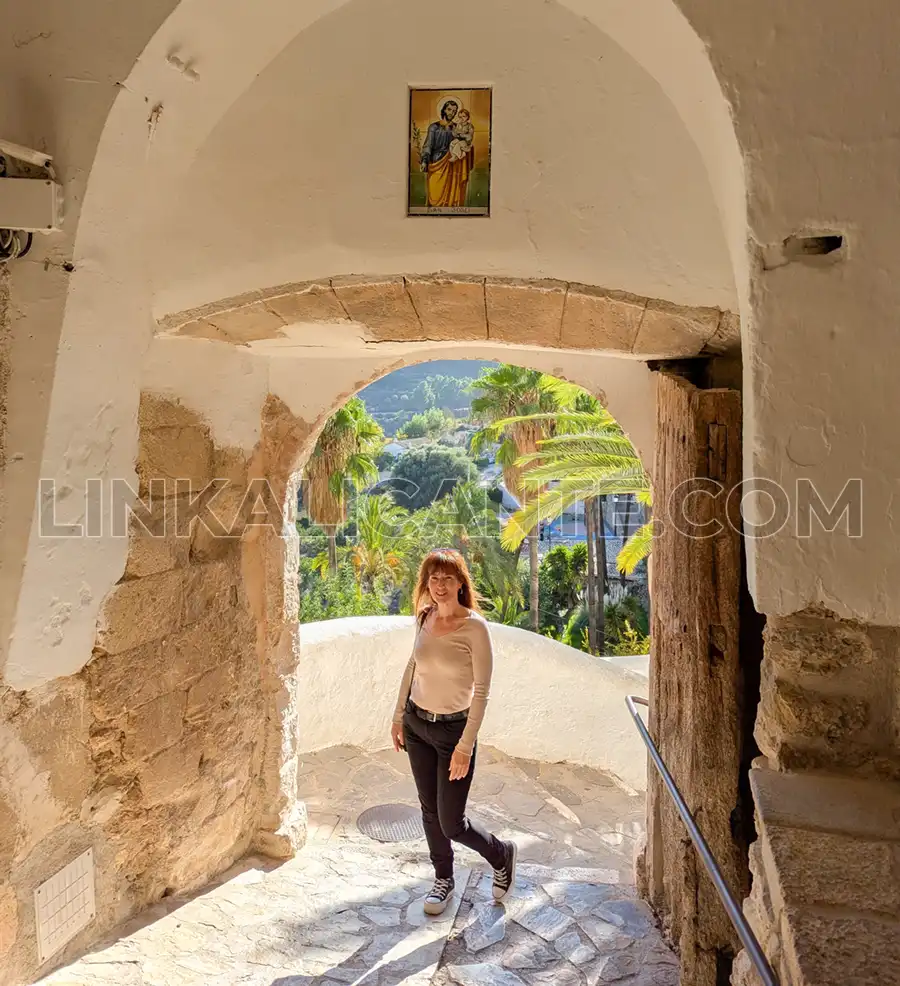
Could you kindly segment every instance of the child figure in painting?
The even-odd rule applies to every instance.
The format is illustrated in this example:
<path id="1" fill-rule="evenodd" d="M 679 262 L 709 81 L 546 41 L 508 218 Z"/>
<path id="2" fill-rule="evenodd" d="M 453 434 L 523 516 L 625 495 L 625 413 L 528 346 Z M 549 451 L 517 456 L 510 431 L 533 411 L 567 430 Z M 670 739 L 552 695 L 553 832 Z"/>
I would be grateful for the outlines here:
<path id="1" fill-rule="evenodd" d="M 459 112 L 457 119 L 451 127 L 452 138 L 449 149 L 450 159 L 455 160 L 460 160 L 468 154 L 473 145 L 475 129 L 470 120 L 470 112 L 463 107 Z"/>

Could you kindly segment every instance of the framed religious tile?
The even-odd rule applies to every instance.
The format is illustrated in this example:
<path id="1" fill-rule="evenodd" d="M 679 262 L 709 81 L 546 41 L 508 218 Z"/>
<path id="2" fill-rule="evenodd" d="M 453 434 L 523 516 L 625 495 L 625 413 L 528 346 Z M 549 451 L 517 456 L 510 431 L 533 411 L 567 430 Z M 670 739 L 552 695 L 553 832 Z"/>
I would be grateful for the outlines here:
<path id="1" fill-rule="evenodd" d="M 492 121 L 492 90 L 488 88 L 410 88 L 410 136 L 408 186 L 408 216 L 488 216 L 490 212 L 491 133 Z"/>

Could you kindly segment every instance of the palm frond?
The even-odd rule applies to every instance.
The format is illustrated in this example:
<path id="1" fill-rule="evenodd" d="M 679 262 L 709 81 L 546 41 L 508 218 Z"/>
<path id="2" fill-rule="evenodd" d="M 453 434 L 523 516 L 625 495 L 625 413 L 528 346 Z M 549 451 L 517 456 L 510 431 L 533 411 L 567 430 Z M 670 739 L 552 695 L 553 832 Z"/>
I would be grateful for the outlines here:
<path id="1" fill-rule="evenodd" d="M 537 461 L 546 461 L 556 458 L 560 458 L 572 453 L 589 451 L 594 452 L 600 450 L 625 456 L 638 461 L 637 454 L 632 444 L 625 436 L 600 432 L 558 436 L 541 440 L 538 449 L 530 456 Z"/>
<path id="2" fill-rule="evenodd" d="M 524 475 L 525 488 L 534 489 L 553 482 L 566 482 L 575 479 L 602 482 L 611 477 L 615 476 L 627 482 L 629 488 L 627 492 L 635 493 L 647 487 L 648 480 L 640 464 L 633 461 L 614 456 L 598 456 L 594 457 L 574 458 L 561 466 L 558 462 L 529 468 Z"/>
<path id="3" fill-rule="evenodd" d="M 627 575 L 632 574 L 639 563 L 650 555 L 654 536 L 654 521 L 649 521 L 638 529 L 627 541 L 617 555 L 616 564 L 620 571 Z"/>
<path id="4" fill-rule="evenodd" d="M 634 476 L 611 474 L 604 476 L 590 475 L 583 477 L 575 477 L 561 482 L 547 492 L 555 492 L 565 497 L 589 498 L 599 496 L 634 494 L 637 480 Z"/>
<path id="5" fill-rule="evenodd" d="M 356 452 L 347 457 L 345 468 L 345 474 L 352 484 L 359 489 L 377 481 L 379 475 L 376 463 L 370 454 L 365 452 Z"/>
<path id="6" fill-rule="evenodd" d="M 554 519 L 577 503 L 598 496 L 631 494 L 635 492 L 636 478 L 614 475 L 601 476 L 591 475 L 583 478 L 573 477 L 552 488 L 547 489 L 525 502 L 521 509 L 512 515 L 502 529 L 500 538 L 502 546 L 508 551 L 515 550 L 525 538 L 540 522 Z"/>
<path id="7" fill-rule="evenodd" d="M 619 424 L 607 410 L 601 409 L 597 412 L 587 412 L 561 409 L 525 414 L 517 414 L 499 419 L 495 422 L 496 426 L 502 428 L 525 420 L 552 423 L 557 429 L 563 425 L 587 431 L 609 430 L 616 433 L 623 433 Z"/>

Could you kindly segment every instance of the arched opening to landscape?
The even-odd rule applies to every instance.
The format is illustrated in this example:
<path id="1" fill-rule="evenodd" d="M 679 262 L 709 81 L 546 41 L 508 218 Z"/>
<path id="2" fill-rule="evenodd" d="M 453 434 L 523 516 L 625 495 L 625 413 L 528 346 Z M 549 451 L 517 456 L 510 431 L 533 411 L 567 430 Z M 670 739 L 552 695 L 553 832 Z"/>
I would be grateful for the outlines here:
<path id="1" fill-rule="evenodd" d="M 633 424 L 645 443 L 652 435 L 652 406 L 640 407 L 640 387 L 650 382 L 643 366 L 622 367 L 612 360 L 583 357 L 574 376 L 592 381 L 598 397 L 559 377 L 506 362 L 444 360 L 421 362 L 392 372 L 366 387 L 328 421 L 303 469 L 300 524 L 300 622 L 409 614 L 418 559 L 432 547 L 450 544 L 467 557 L 484 610 L 493 623 L 526 629 L 594 655 L 625 656 L 631 633 L 631 658 L 648 653 L 649 588 L 645 561 L 635 560 L 626 576 L 616 560 L 628 537 L 642 526 L 644 508 L 634 497 L 649 492 L 649 478 L 637 453 L 606 408 L 608 398 L 597 379 L 612 383 L 614 403 L 620 403 L 628 379 L 634 391 L 628 395 Z M 581 470 L 585 496 L 570 493 L 562 503 L 556 490 L 563 479 L 573 488 L 575 462 L 552 452 L 565 438 L 582 441 L 585 453 L 595 455 L 594 471 Z M 526 488 L 527 470 L 516 464 L 527 453 L 543 455 L 558 479 Z M 602 470 L 602 450 L 620 434 L 623 453 L 615 471 Z M 509 418 L 516 410 L 560 416 L 502 427 L 491 424 Z M 521 508 L 533 501 L 539 519 L 533 525 Z M 621 489 L 621 495 L 589 496 L 594 489 Z M 500 353 L 507 360 L 529 356 L 512 350 Z M 301 643 L 318 630 L 301 630 Z M 521 753 L 527 742 L 523 735 L 515 741 Z M 652 403 L 652 391 L 647 385 L 643 401 Z M 351 716 L 365 735 L 370 728 Z M 555 446 L 541 443 L 557 436 Z"/>
<path id="2" fill-rule="evenodd" d="M 607 871 L 616 892 L 628 893 L 636 838 L 643 829 L 646 755 L 624 709 L 626 693 L 647 694 L 649 587 L 644 563 L 636 577 L 620 578 L 616 563 L 623 521 L 632 512 L 631 533 L 641 526 L 636 502 L 616 512 L 613 497 L 603 496 L 595 515 L 604 519 L 603 537 L 594 525 L 585 528 L 583 501 L 574 501 L 560 518 L 549 500 L 543 521 L 517 550 L 505 550 L 500 539 L 505 524 L 534 496 L 511 467 L 524 451 L 508 454 L 517 436 L 490 427 L 516 410 L 559 411 L 557 420 L 541 422 L 545 437 L 571 435 L 599 443 L 617 428 L 603 418 L 601 401 L 621 406 L 646 445 L 655 424 L 649 373 L 641 364 L 583 354 L 566 368 L 571 378 L 589 383 L 593 393 L 522 363 L 563 369 L 563 354 L 494 347 L 498 360 L 434 360 L 412 363 L 369 384 L 329 418 L 307 460 L 301 485 L 298 690 L 311 710 L 299 725 L 299 797 L 307 803 L 311 832 L 335 846 L 357 835 L 357 820 L 371 812 L 410 812 L 410 834 L 417 823 L 416 795 L 403 757 L 389 749 L 389 722 L 411 641 L 410 597 L 420 556 L 436 546 L 452 546 L 465 555 L 492 630 L 495 672 L 487 720 L 482 728 L 473 802 L 475 816 L 514 834 L 524 862 Z M 344 476 L 342 504 L 319 485 L 335 478 L 309 467 L 318 462 Z M 632 447 L 610 482 L 636 480 Z M 598 629 L 586 605 L 605 596 Z M 566 413 L 594 416 L 589 425 L 562 419 Z M 638 674 L 621 672 L 625 653 Z M 601 565 L 588 572 L 588 550 Z M 598 571 L 603 582 L 599 591 L 589 581 Z M 528 434 L 529 452 L 541 440 Z"/>
<path id="3" fill-rule="evenodd" d="M 532 615 L 530 593 L 509 585 L 510 596 L 500 588 L 510 580 L 504 566 L 515 558 L 525 564 L 530 546 L 544 556 L 554 544 L 586 547 L 587 539 L 617 539 L 604 547 L 613 572 L 622 576 L 621 587 L 632 574 L 613 567 L 624 539 L 643 525 L 644 505 L 633 498 L 651 491 L 640 457 L 622 432 L 623 453 L 616 473 L 604 474 L 599 463 L 606 432 L 617 438 L 622 430 L 598 397 L 556 376 L 503 361 L 437 360 L 413 364 L 392 372 L 370 384 L 330 418 L 306 464 L 300 506 L 307 544 L 300 549 L 313 566 L 301 597 L 301 623 L 344 616 L 409 613 L 415 557 L 429 544 L 453 543 L 460 550 L 472 543 L 479 565 L 484 543 L 499 542 L 505 523 L 543 491 L 545 495 L 536 505 L 538 525 L 510 529 L 496 581 L 485 571 L 479 595 L 496 620 L 560 636 L 559 614 L 550 617 L 548 600 Z M 583 499 L 577 492 L 549 495 L 566 478 L 573 487 L 577 462 L 552 451 L 565 439 L 575 435 L 598 460 L 592 475 L 585 464 L 583 483 L 592 478 L 622 490 L 620 503 L 615 493 L 600 493 L 605 524 L 596 531 L 587 532 Z M 308 592 L 315 579 L 338 568 L 348 576 L 356 571 L 368 610 L 358 612 L 355 604 L 324 606 L 319 594 Z M 553 479 L 525 489 L 523 455 L 555 456 L 542 465 L 554 472 Z M 371 497 L 380 496 L 403 513 L 381 516 Z M 452 495 L 459 502 L 454 514 L 436 508 Z M 526 419 L 503 427 L 494 423 L 518 415 Z M 563 613 L 565 625 L 577 607 L 571 604 Z M 484 510 L 495 509 L 494 521 L 485 521 Z M 581 646 L 581 629 L 568 634 Z M 342 491 L 338 497 L 331 491 L 338 482 Z M 369 510 L 373 530 L 362 516 Z M 606 653 L 594 640 L 594 652 Z"/>
<path id="4" fill-rule="evenodd" d="M 195 413 L 219 434 L 210 454 L 213 460 L 226 461 L 224 438 L 235 421 L 235 401 L 248 418 L 259 414 L 259 428 L 242 459 L 243 483 L 261 477 L 285 508 L 286 528 L 241 532 L 235 590 L 256 632 L 246 685 L 258 680 L 258 706 L 245 705 L 237 722 L 264 722 L 265 731 L 230 752 L 251 765 L 246 796 L 231 813 L 241 826 L 265 805 L 281 804 L 283 812 L 249 835 L 256 848 L 285 855 L 285 847 L 324 844 L 323 852 L 342 854 L 334 840 L 344 815 L 352 828 L 365 796 L 377 795 L 376 804 L 408 800 L 397 767 L 387 779 L 359 754 L 348 750 L 335 762 L 303 752 L 303 733 L 320 727 L 331 731 L 332 746 L 346 740 L 348 726 L 364 725 L 375 696 L 389 700 L 396 685 L 396 669 L 383 675 L 383 684 L 371 671 L 384 652 L 370 646 L 375 635 L 360 635 L 345 654 L 346 639 L 320 639 L 323 661 L 304 659 L 304 628 L 298 624 L 297 553 L 291 506 L 296 503 L 293 477 L 307 460 L 329 416 L 351 395 L 399 364 L 417 364 L 431 356 L 462 355 L 520 363 L 577 381 L 604 398 L 643 453 L 654 448 L 657 425 L 654 373 L 640 360 L 587 351 L 481 342 L 401 343 L 387 352 L 368 350 L 365 342 L 301 360 L 272 352 L 284 343 L 265 339 L 240 348 L 218 340 L 160 337 L 146 386 L 163 405 L 167 394 L 186 394 L 164 413 L 147 396 L 143 416 L 148 451 L 176 436 L 165 429 L 203 427 L 190 417 Z M 534 865 L 576 866 L 590 862 L 591 879 L 621 888 L 630 884 L 628 855 L 640 830 L 641 801 L 616 788 L 598 787 L 593 775 L 564 764 L 570 755 L 546 743 L 538 730 L 522 731 L 522 723 L 542 719 L 535 693 L 551 693 L 558 674 L 544 686 L 535 674 L 521 705 L 509 704 L 511 722 L 504 725 L 511 743 L 517 734 L 522 747 L 487 765 L 485 803 L 499 822 L 508 799 L 527 806 L 524 842 Z M 218 586 L 207 582 L 230 565 L 213 543 L 193 545 L 192 593 L 219 597 Z M 596 705 L 579 718 L 568 711 L 563 719 L 551 701 L 546 711 L 558 717 L 548 730 L 571 749 L 596 737 Z M 186 382 L 214 359 L 219 367 L 214 388 L 187 396 Z M 327 684 L 319 671 L 330 666 L 367 704 L 362 710 Z M 567 682 L 575 692 L 591 658 L 570 659 Z M 537 649 L 531 655 L 515 641 L 511 651 L 532 669 L 548 664 Z M 249 403 L 240 403 L 241 388 L 259 372 L 258 384 Z M 606 755 L 625 755 L 607 735 L 599 737 Z M 635 737 L 624 717 L 617 743 L 635 743 Z M 536 769 L 523 803 L 515 786 Z M 189 694 L 202 710 L 207 683 Z M 611 693 L 622 716 L 622 697 L 604 684 L 598 691 Z M 394 657 L 409 647 L 393 635 Z M 187 399 L 197 410 L 189 413 L 177 406 Z M 585 803 L 579 807 L 566 801 L 573 793 Z M 609 800 L 624 799 L 609 815 Z M 534 766 L 544 757 L 557 767 Z M 148 466 L 165 464 L 145 455 Z M 102 667 L 99 661 L 88 666 L 94 674 Z M 142 776 L 140 793 L 150 790 Z M 129 587 L 138 589 L 142 574 Z"/>

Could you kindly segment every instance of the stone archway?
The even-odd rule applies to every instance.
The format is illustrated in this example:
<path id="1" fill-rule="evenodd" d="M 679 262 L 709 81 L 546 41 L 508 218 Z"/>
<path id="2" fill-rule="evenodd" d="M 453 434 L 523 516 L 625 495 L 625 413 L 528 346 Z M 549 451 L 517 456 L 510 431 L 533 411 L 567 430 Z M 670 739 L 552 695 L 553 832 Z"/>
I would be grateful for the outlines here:
<path id="1" fill-rule="evenodd" d="M 375 343 L 489 340 L 523 346 L 597 351 L 640 359 L 679 358 L 726 351 L 740 347 L 740 324 L 736 314 L 715 308 L 683 306 L 597 286 L 544 279 L 517 279 L 441 273 L 427 275 L 341 276 L 259 290 L 160 318 L 159 325 L 164 334 L 178 337 L 201 338 L 242 345 L 282 339 L 298 346 L 308 341 L 313 330 L 319 339 L 324 325 L 338 329 L 353 324 L 363 327 L 362 341 Z"/>
<path id="2" fill-rule="evenodd" d="M 203 753 L 195 766 L 191 757 L 219 726 L 194 704 L 223 713 L 223 728 L 246 736 L 229 750 L 248 766 L 239 806 L 232 809 L 235 825 L 218 840 L 225 853 L 240 853 L 250 845 L 273 856 L 289 855 L 304 842 L 304 810 L 296 801 L 295 737 L 299 711 L 294 677 L 299 657 L 297 547 L 293 519 L 296 499 L 292 480 L 329 414 L 367 379 L 345 391 L 340 387 L 310 415 L 300 416 L 276 393 L 246 411 L 259 416 L 259 437 L 254 446 L 238 449 L 219 446 L 189 388 L 176 399 L 145 393 L 142 401 L 138 466 L 140 492 L 146 494 L 153 480 L 193 482 L 189 493 L 174 487 L 157 507 L 163 517 L 211 480 L 227 479 L 229 488 L 215 496 L 216 517 L 226 517 L 226 536 L 213 537 L 200 525 L 184 542 L 132 537 L 123 579 L 106 601 L 94 659 L 83 672 L 94 718 L 97 776 L 127 790 L 135 812 L 154 807 L 146 799 L 168 772 L 174 785 L 160 804 L 203 796 L 203 776 L 218 777 L 216 759 Z M 485 311 L 481 324 L 462 325 L 461 356 L 481 342 L 501 348 L 496 355 L 533 366 L 541 353 L 547 369 L 585 349 L 615 353 L 623 371 L 644 376 L 648 373 L 633 351 L 648 320 L 665 331 L 676 353 L 700 346 L 732 322 L 727 312 L 682 309 L 599 289 L 542 282 L 489 283 L 486 278 L 435 277 L 416 281 L 432 292 L 432 309 L 403 277 L 350 281 L 352 297 L 369 305 L 368 323 L 331 320 L 343 282 L 274 290 L 265 297 L 225 301 L 163 330 L 160 341 L 176 348 L 209 347 L 208 340 L 192 338 L 196 332 L 217 334 L 213 352 L 245 350 L 260 360 L 277 360 L 267 345 L 298 339 L 298 334 L 354 325 L 367 336 L 381 334 L 391 368 L 429 358 L 426 346 L 437 325 L 454 326 L 462 308 Z M 150 750 L 118 746 L 116 736 L 183 715 L 188 708 L 201 717 Z M 138 899 L 152 900 L 161 883 L 183 885 L 215 871 L 216 861 L 171 876 L 161 862 Z M 135 858 L 147 857 L 151 831 L 127 829 L 102 833 Z M 501 325 L 526 324 L 533 309 L 544 316 L 524 333 L 532 347 L 489 339 Z M 134 661 L 149 671 L 173 653 L 177 661 L 132 695 Z M 645 454 L 652 455 L 652 433 L 625 415 L 622 424 L 640 434 Z M 287 312 L 289 303 L 302 322 L 274 329 L 275 311 Z M 250 512 L 261 507 L 278 515 L 280 525 L 251 522 Z M 241 699 L 242 711 L 220 704 L 230 690 Z M 437 310 L 434 294 L 444 299 L 440 322 L 421 313 Z M 576 382 L 588 382 L 574 362 L 568 375 Z M 364 313 L 345 299 L 339 312 Z M 221 814 L 221 802 L 212 796 L 207 810 Z M 160 841 L 154 849 L 177 859 Z M 581 364 L 600 357 L 578 356 Z M 314 323 L 310 314 L 329 317 Z"/>
<path id="3" fill-rule="evenodd" d="M 753 834 L 746 778 L 748 752 L 754 749 L 749 716 L 757 701 L 752 683 L 759 654 L 744 623 L 739 525 L 733 517 L 714 540 L 694 541 L 664 520 L 664 546 L 654 566 L 654 645 L 651 666 L 653 706 L 650 728 L 724 870 L 729 884 L 737 895 L 745 894 L 749 885 L 747 849 Z M 658 777 L 648 777 L 648 849 L 640 864 L 646 874 L 642 889 L 680 947 L 684 977 L 712 986 L 728 974 L 740 945 Z M 672 374 L 656 374 L 660 404 L 655 409 L 659 447 L 641 450 L 652 460 L 647 471 L 660 477 L 660 515 L 665 514 L 665 503 L 683 481 L 698 477 L 722 482 L 728 491 L 740 482 L 740 392 L 714 385 L 721 366 L 710 365 L 709 378 L 694 385 Z M 225 308 L 224 314 L 208 313 L 186 324 L 195 332 L 199 321 L 222 332 L 238 308 Z M 501 359 L 535 365 L 509 346 Z M 326 408 L 315 429 L 349 396 L 346 392 Z M 709 715 L 711 706 L 721 712 L 717 718 Z M 627 432 L 633 421 L 620 420 Z M 577 371 L 570 379 L 581 384 Z"/>
<path id="4" fill-rule="evenodd" d="M 363 386 L 397 367 L 446 355 L 479 356 L 488 345 L 498 358 L 533 366 L 541 353 L 547 370 L 589 386 L 581 364 L 602 358 L 632 373 L 649 376 L 644 363 L 652 357 L 679 358 L 734 349 L 738 344 L 738 320 L 732 313 L 713 308 L 692 308 L 589 285 L 545 280 L 512 279 L 438 273 L 430 275 L 348 276 L 274 287 L 160 318 L 158 341 L 172 351 L 198 346 L 206 353 L 245 351 L 249 357 L 280 367 L 280 393 L 272 393 L 273 371 L 269 375 L 269 392 L 261 409 L 261 437 L 251 459 L 254 478 L 265 481 L 288 521 L 280 534 L 264 527 L 250 532 L 244 569 L 255 588 L 259 662 L 271 683 L 263 833 L 301 831 L 303 820 L 290 817 L 292 802 L 292 731 L 296 718 L 291 681 L 298 658 L 296 616 L 298 610 L 296 536 L 290 519 L 295 501 L 291 483 L 330 413 Z M 615 393 L 610 407 L 627 432 L 635 432 L 636 444 L 652 472 L 652 429 L 628 418 L 635 411 L 618 407 Z M 330 372 L 307 360 L 289 362 L 291 354 L 304 355 L 330 348 L 334 355 L 335 381 L 329 390 L 320 378 Z M 346 384 L 337 383 L 336 368 L 381 351 L 389 362 L 352 372 Z M 307 390 L 315 372 L 317 397 L 299 413 L 291 404 L 290 389 Z M 276 854 L 291 846 L 291 835 L 286 842 L 274 841 Z M 569 360 L 568 374 L 554 364 Z M 434 345 L 454 346 L 442 355 Z"/>

